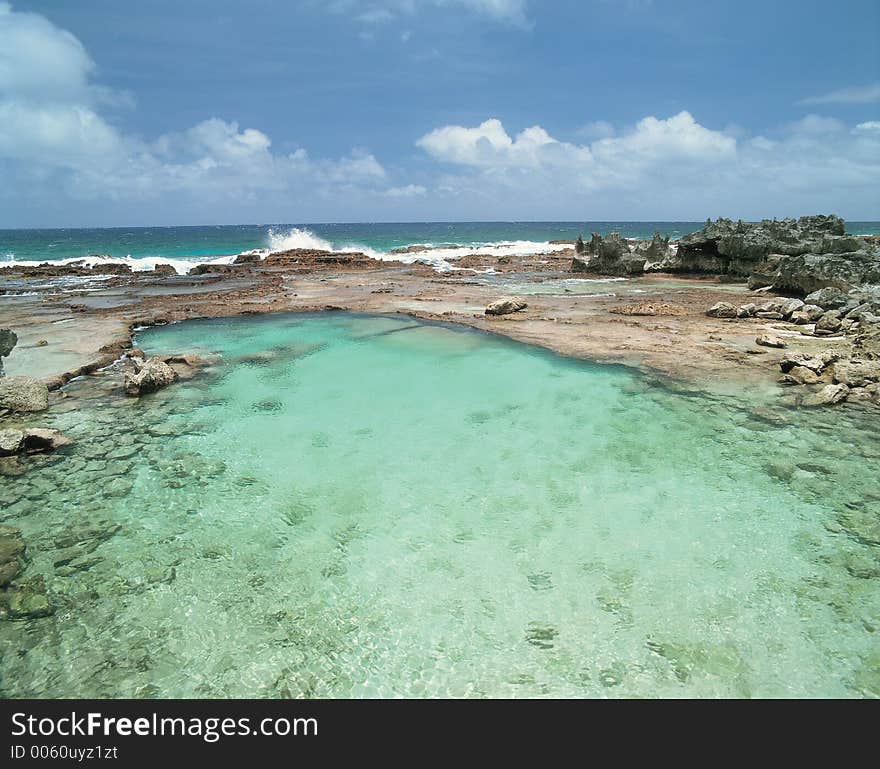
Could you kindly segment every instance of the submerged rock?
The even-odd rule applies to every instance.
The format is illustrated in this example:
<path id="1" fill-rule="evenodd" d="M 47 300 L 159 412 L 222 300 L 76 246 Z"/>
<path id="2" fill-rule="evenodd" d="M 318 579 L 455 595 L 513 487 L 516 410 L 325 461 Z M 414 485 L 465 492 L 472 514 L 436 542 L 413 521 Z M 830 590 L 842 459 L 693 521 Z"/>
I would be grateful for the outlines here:
<path id="1" fill-rule="evenodd" d="M 171 366 L 158 357 L 154 357 L 144 360 L 136 358 L 131 359 L 133 367 L 127 370 L 124 375 L 124 387 L 126 395 L 139 396 L 153 392 L 167 386 L 177 380 L 178 374 Z"/>
<path id="2" fill-rule="evenodd" d="M 49 616 L 54 613 L 54 608 L 47 592 L 43 576 L 35 576 L 20 583 L 11 585 L 3 596 L 3 600 L 8 618 L 16 620 L 31 619 Z"/>
<path id="3" fill-rule="evenodd" d="M 26 547 L 19 530 L 5 525 L 0 525 L 0 587 L 6 587 L 23 570 Z"/>
<path id="4" fill-rule="evenodd" d="M 0 377 L 0 410 L 4 409 L 13 412 L 35 412 L 44 410 L 48 408 L 48 388 L 42 381 L 26 376 Z"/>
<path id="5" fill-rule="evenodd" d="M 18 340 L 17 335 L 10 329 L 0 329 L 0 357 L 8 357 L 16 345 Z"/>
<path id="6" fill-rule="evenodd" d="M 519 297 L 507 297 L 495 301 L 489 304 L 485 309 L 485 315 L 503 315 L 521 311 L 527 308 L 527 303 Z"/>

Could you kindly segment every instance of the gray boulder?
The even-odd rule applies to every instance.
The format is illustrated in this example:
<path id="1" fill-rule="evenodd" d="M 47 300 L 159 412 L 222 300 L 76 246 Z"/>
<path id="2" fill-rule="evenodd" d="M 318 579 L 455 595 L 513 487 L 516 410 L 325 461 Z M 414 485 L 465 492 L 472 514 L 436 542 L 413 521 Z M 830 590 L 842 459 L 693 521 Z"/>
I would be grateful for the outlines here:
<path id="1" fill-rule="evenodd" d="M 788 299 L 783 302 L 778 311 L 785 317 L 789 317 L 794 312 L 804 307 L 805 302 L 796 298 Z"/>
<path id="2" fill-rule="evenodd" d="M 56 429 L 44 428 L 31 428 L 23 429 L 9 428 L 0 431 L 0 456 L 10 456 L 22 453 L 37 453 L 53 451 L 69 444 L 73 441 Z"/>
<path id="3" fill-rule="evenodd" d="M 805 305 L 791 314 L 790 319 L 792 323 L 801 324 L 807 324 L 815 322 L 824 315 L 824 309 L 815 305 Z"/>
<path id="4" fill-rule="evenodd" d="M 24 430 L 22 445 L 23 450 L 28 453 L 34 453 L 54 451 L 72 443 L 73 441 L 58 430 L 50 428 L 29 428 Z"/>
<path id="5" fill-rule="evenodd" d="M 0 378 L 0 410 L 6 410 L 14 412 L 33 412 L 45 410 L 48 406 L 48 388 L 44 383 L 34 378 L 22 376 Z"/>
<path id="6" fill-rule="evenodd" d="M 645 269 L 662 270 L 671 269 L 674 265 L 673 251 L 669 245 L 669 236 L 663 237 L 660 233 L 655 231 L 650 241 L 638 241 L 633 249 L 634 253 L 645 258 L 646 262 Z"/>
<path id="7" fill-rule="evenodd" d="M 802 255 L 786 256 L 775 259 L 775 267 L 770 284 L 777 290 L 808 294 L 827 287 L 832 287 L 847 290 L 867 284 L 880 284 L 880 248 L 869 246 L 866 241 L 861 241 L 863 248 L 859 251 L 827 253 L 809 253 Z"/>
<path id="8" fill-rule="evenodd" d="M 748 223 L 721 218 L 714 222 L 708 220 L 704 228 L 681 238 L 679 242 L 679 256 L 686 271 L 731 273 L 745 276 L 751 273 L 756 265 L 765 260 L 771 254 L 793 255 L 814 252 L 825 253 L 828 248 L 843 249 L 834 239 L 846 237 L 843 219 L 833 216 L 805 216 L 799 219 L 765 220 L 759 223 Z M 855 238 L 847 238 L 851 250 L 856 250 L 860 244 Z"/>
<path id="9" fill-rule="evenodd" d="M 815 331 L 818 332 L 836 333 L 841 330 L 842 324 L 840 317 L 841 314 L 839 310 L 829 310 L 823 314 L 821 318 L 816 322 Z"/>
<path id="10" fill-rule="evenodd" d="M 833 310 L 842 308 L 847 304 L 848 298 L 847 294 L 838 288 L 834 287 L 826 287 L 813 292 L 807 295 L 804 300 L 805 303 L 817 305 L 827 310 Z"/>

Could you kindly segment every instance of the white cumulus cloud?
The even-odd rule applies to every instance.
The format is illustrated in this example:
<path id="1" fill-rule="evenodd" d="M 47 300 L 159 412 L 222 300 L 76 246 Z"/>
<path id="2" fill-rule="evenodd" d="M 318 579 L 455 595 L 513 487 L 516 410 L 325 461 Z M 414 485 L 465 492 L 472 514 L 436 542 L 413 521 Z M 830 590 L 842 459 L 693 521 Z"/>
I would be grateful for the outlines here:
<path id="1" fill-rule="evenodd" d="M 479 207 L 490 215 L 538 218 L 570 217 L 576 204 L 582 218 L 703 218 L 710 213 L 758 217 L 824 210 L 860 210 L 868 218 L 880 216 L 880 133 L 875 122 L 863 123 L 850 130 L 837 119 L 811 114 L 771 135 L 747 137 L 709 128 L 699 123 L 689 112 L 683 111 L 666 118 L 647 116 L 623 131 L 602 122 L 601 138 L 582 144 L 559 140 L 537 125 L 512 136 L 498 119 L 489 119 L 474 127 L 451 125 L 438 128 L 421 137 L 416 144 L 435 159 L 453 167 L 436 186 L 462 212 Z"/>
<path id="2" fill-rule="evenodd" d="M 360 189 L 381 190 L 387 171 L 370 152 L 358 148 L 342 158 L 311 158 L 304 148 L 288 154 L 273 152 L 271 139 L 261 130 L 212 117 L 188 128 L 148 140 L 120 131 L 102 113 L 113 95 L 91 82 L 96 66 L 77 38 L 37 14 L 17 12 L 7 3 L 0 3 L 0 163 L 7 182 L 0 194 L 66 195 L 73 199 L 148 199 L 181 194 L 207 201 L 221 199 L 255 200 L 258 195 L 285 195 L 294 200 Z"/>

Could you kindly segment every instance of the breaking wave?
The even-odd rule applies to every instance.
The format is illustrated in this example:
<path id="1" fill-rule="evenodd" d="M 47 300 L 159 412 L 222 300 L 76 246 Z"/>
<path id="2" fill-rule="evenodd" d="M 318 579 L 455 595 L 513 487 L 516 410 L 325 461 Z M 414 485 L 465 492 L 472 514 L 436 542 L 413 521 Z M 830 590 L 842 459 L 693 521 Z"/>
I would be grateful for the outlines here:
<path id="1" fill-rule="evenodd" d="M 333 244 L 319 237 L 307 229 L 293 228 L 285 232 L 278 232 L 269 229 L 268 240 L 269 251 L 276 252 L 297 249 L 309 249 L 329 251 L 334 251 Z"/>

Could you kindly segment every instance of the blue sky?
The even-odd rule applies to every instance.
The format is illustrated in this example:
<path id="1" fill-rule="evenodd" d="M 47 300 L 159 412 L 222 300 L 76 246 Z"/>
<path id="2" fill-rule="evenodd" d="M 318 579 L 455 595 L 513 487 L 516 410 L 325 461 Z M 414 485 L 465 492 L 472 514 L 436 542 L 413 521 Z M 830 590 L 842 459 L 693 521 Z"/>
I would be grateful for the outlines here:
<path id="1" fill-rule="evenodd" d="M 116 0 L 0 2 L 0 226 L 45 226 L 464 219 L 697 219 L 720 215 L 749 218 L 835 211 L 851 219 L 880 219 L 880 5 L 874 0 L 837 2 L 698 2 L 665 0 L 323 0 L 287 1 L 180 0 L 122 4 Z"/>

